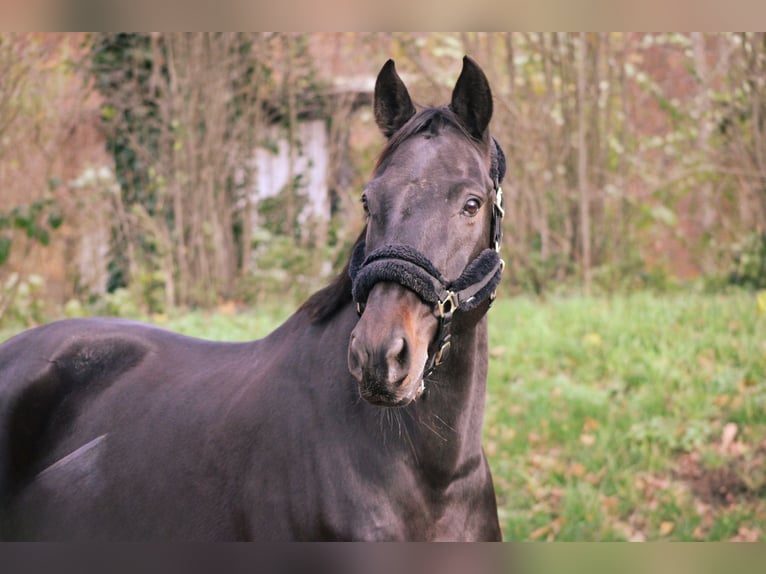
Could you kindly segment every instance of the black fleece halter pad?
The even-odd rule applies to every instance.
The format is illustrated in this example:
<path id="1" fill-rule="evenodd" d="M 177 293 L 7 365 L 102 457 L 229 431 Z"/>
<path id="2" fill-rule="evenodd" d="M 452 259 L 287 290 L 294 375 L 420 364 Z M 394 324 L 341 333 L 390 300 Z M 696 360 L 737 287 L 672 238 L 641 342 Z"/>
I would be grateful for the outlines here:
<path id="1" fill-rule="evenodd" d="M 424 303 L 434 306 L 443 301 L 452 293 L 454 298 L 454 310 L 469 311 L 474 309 L 492 295 L 499 284 L 502 272 L 502 263 L 498 253 L 492 249 L 485 249 L 468 265 L 460 276 L 454 281 L 447 281 L 426 256 L 413 248 L 405 245 L 387 245 L 376 250 L 364 258 L 365 242 L 360 242 L 353 252 L 349 269 L 349 274 L 353 282 L 352 296 L 355 302 L 364 305 L 375 283 L 387 281 L 398 283 L 417 294 Z"/>

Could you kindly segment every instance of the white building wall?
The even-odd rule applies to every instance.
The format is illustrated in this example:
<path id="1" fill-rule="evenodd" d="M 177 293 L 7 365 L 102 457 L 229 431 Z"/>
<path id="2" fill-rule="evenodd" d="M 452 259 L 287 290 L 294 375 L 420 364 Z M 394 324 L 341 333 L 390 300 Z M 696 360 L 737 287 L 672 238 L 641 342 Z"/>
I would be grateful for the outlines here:
<path id="1" fill-rule="evenodd" d="M 308 200 L 307 206 L 299 216 L 302 221 L 312 217 L 329 219 L 329 201 L 327 183 L 329 161 L 327 143 L 327 132 L 324 120 L 299 121 L 296 137 L 298 141 L 295 152 L 295 163 L 292 170 L 294 176 L 301 174 L 301 185 L 299 192 L 306 196 Z M 253 194 L 255 201 L 278 194 L 287 185 L 290 172 L 290 152 L 287 140 L 283 135 L 284 131 L 272 126 L 269 136 L 277 143 L 277 152 L 259 147 L 255 152 L 256 176 Z"/>

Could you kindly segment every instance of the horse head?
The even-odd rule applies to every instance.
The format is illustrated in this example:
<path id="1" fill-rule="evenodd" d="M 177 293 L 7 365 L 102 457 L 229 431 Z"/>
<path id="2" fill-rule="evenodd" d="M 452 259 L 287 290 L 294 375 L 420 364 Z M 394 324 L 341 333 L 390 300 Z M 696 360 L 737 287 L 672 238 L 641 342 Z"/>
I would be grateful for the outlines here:
<path id="1" fill-rule="evenodd" d="M 493 108 L 491 91 L 485 74 L 477 64 L 466 56 L 449 105 L 417 110 L 391 59 L 381 69 L 375 86 L 374 107 L 375 121 L 388 140 L 361 198 L 367 215 L 366 235 L 356 246 L 350 264 L 354 298 L 361 316 L 350 337 L 348 356 L 349 370 L 359 383 L 361 396 L 371 403 L 386 406 L 405 406 L 422 395 L 431 372 L 445 361 L 452 345 L 452 332 L 475 324 L 489 307 L 502 272 L 502 262 L 498 255 L 501 234 L 502 196 L 499 185 L 505 170 L 504 155 L 488 130 Z"/>

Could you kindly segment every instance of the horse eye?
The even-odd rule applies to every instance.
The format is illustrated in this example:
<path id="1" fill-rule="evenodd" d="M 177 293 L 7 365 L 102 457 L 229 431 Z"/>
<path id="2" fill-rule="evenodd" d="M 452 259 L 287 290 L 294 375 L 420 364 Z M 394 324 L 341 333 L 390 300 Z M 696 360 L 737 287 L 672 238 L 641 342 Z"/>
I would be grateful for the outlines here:
<path id="1" fill-rule="evenodd" d="M 468 216 L 472 217 L 476 215 L 481 207 L 481 204 L 479 200 L 475 198 L 469 198 L 466 202 L 463 208 L 463 213 Z"/>
<path id="2" fill-rule="evenodd" d="M 361 197 L 361 202 L 363 206 L 364 210 L 366 214 L 369 214 L 369 209 L 368 204 L 367 197 L 366 193 L 363 193 Z"/>

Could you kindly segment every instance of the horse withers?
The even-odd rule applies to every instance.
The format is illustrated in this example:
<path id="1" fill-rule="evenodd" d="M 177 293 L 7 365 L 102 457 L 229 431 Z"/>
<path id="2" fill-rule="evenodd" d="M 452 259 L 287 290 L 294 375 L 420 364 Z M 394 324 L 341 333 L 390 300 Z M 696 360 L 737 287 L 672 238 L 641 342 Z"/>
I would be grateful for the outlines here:
<path id="1" fill-rule="evenodd" d="M 492 480 L 481 442 L 488 360 L 486 315 L 502 270 L 498 252 L 502 213 L 500 185 L 505 169 L 504 155 L 488 131 L 493 102 L 487 79 L 477 64 L 466 57 L 449 106 L 416 109 L 391 60 L 381 69 L 375 88 L 374 115 L 388 141 L 362 197 L 368 221 L 343 272 L 265 339 L 245 343 L 218 343 L 187 337 L 144 324 L 105 318 L 64 320 L 24 332 L 0 346 L 0 538 L 7 540 L 497 540 L 501 537 Z"/>

